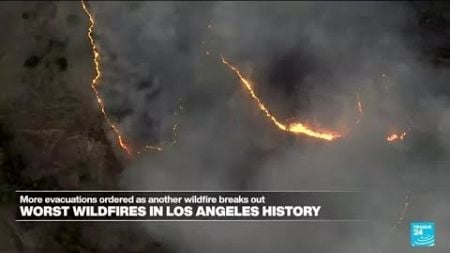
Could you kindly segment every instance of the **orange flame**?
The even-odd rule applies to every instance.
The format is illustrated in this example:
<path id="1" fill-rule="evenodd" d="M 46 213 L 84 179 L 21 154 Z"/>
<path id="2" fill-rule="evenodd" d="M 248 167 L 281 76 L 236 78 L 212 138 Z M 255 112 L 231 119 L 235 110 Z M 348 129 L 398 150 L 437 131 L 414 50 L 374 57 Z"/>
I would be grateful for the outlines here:
<path id="1" fill-rule="evenodd" d="M 115 133 L 119 145 L 128 155 L 132 155 L 131 149 L 125 142 L 123 137 L 120 132 L 117 126 L 111 121 L 106 112 L 104 103 L 100 96 L 98 89 L 97 91 L 98 82 L 102 75 L 100 68 L 100 63 L 99 61 L 100 55 L 95 44 L 93 36 L 92 37 L 93 30 L 95 26 L 95 22 L 93 17 L 89 11 L 84 0 L 81 0 L 82 7 L 84 11 L 88 17 L 90 22 L 87 35 L 90 41 L 91 46 L 93 53 L 93 60 L 95 67 L 95 71 L 96 73 L 91 83 L 91 87 L 93 90 L 102 113 L 107 123 Z"/>
<path id="2" fill-rule="evenodd" d="M 343 136 L 341 134 L 336 132 L 324 130 L 317 130 L 309 127 L 303 123 L 299 122 L 294 122 L 286 125 L 282 123 L 271 113 L 267 107 L 256 94 L 253 89 L 251 83 L 246 79 L 245 79 L 237 68 L 229 63 L 226 59 L 222 57 L 222 62 L 230 68 L 237 75 L 244 86 L 258 106 L 259 108 L 272 123 L 281 130 L 287 132 L 295 134 L 303 134 L 308 136 L 325 140 L 331 141 Z"/>
<path id="3" fill-rule="evenodd" d="M 387 141 L 390 142 L 402 140 L 406 137 L 406 132 L 402 132 L 401 134 L 395 134 L 397 133 L 391 134 L 388 136 L 386 138 Z"/>

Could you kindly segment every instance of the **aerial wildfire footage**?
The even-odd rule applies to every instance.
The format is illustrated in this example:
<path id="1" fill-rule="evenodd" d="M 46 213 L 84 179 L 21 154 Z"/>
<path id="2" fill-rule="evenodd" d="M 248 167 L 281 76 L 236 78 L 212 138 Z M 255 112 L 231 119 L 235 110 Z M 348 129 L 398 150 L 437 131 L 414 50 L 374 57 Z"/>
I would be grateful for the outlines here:
<path id="1" fill-rule="evenodd" d="M 256 105 L 275 127 L 289 134 L 300 135 L 305 135 L 313 138 L 317 138 L 326 141 L 334 141 L 344 137 L 349 134 L 349 130 L 340 131 L 317 128 L 310 126 L 306 123 L 302 122 L 298 122 L 284 123 L 271 113 L 267 106 L 258 96 L 254 90 L 252 83 L 242 75 L 238 68 L 232 64 L 221 55 L 220 60 L 238 77 L 243 86 L 245 91 L 248 92 L 249 98 L 253 99 Z M 88 18 L 90 23 L 88 29 L 87 35 L 89 39 L 93 55 L 93 61 L 95 68 L 95 75 L 92 81 L 91 87 L 95 95 L 101 111 L 104 116 L 107 123 L 113 131 L 118 145 L 130 156 L 134 153 L 139 154 L 141 151 L 136 151 L 127 143 L 126 138 L 121 132 L 116 124 L 112 122 L 106 111 L 103 100 L 97 88 L 100 84 L 102 75 L 101 71 L 100 54 L 97 49 L 93 35 L 95 27 L 95 19 L 89 11 L 85 1 L 81 1 L 82 7 Z M 406 136 L 406 130 L 394 133 L 389 133 L 385 136 L 386 142 L 394 142 L 403 140 Z M 357 107 L 358 116 L 357 123 L 358 125 L 363 115 L 362 102 L 358 94 Z M 157 144 L 143 146 L 146 149 L 150 149 L 159 151 L 163 151 L 163 147 Z M 177 124 L 174 124 L 173 129 L 174 138 L 176 135 Z M 177 140 L 174 140 L 170 143 L 173 145 Z M 208 56 L 211 51 L 207 51 Z"/>
<path id="2" fill-rule="evenodd" d="M 146 233 L 129 234 L 119 251 L 134 253 L 151 251 L 133 251 L 134 242 L 143 238 L 157 241 L 152 249 L 185 252 L 256 252 L 261 253 L 284 252 L 401 253 L 411 252 L 409 241 L 409 222 L 422 220 L 436 222 L 437 243 L 434 252 L 450 252 L 450 225 L 450 204 L 448 200 L 450 169 L 450 5 L 412 2 L 167 2 L 81 1 L 17 6 L 23 31 L 30 34 L 30 50 L 17 55 L 27 58 L 19 73 L 21 86 L 12 90 L 18 93 L 16 104 L 11 103 L 13 117 L 0 117 L 12 125 L 20 137 L 14 146 L 22 147 L 30 164 L 24 162 L 25 171 L 6 177 L 11 181 L 24 181 L 34 189 L 94 189 L 98 188 L 155 191 L 285 191 L 365 192 L 368 202 L 367 211 L 374 220 L 294 222 L 135 222 Z M 80 245 L 94 244 L 98 232 L 87 224 L 68 223 L 60 228 L 75 234 Z M 5 223 L 21 243 L 28 240 L 14 224 Z M 8 55 L 21 50 L 0 50 L 0 61 L 15 58 Z M 10 28 L 11 34 L 28 46 L 20 29 Z M 103 240 L 115 232 L 106 224 L 101 224 Z M 352 206 L 339 204 L 334 212 L 353 210 Z M 35 142 L 41 139 L 48 148 L 35 148 Z M 64 70 L 52 61 L 60 62 L 64 54 Z M 63 236 L 56 235 L 59 244 L 65 244 Z M 117 252 L 109 248 L 91 252 Z M 43 227 L 34 234 L 48 233 Z M 97 247 L 86 246 L 81 253 Z M 0 164 L 4 163 L 3 151 L 0 155 Z M 125 230 L 135 228 L 124 223 Z"/>
<path id="3" fill-rule="evenodd" d="M 339 141 L 339 139 L 344 138 L 351 133 L 349 126 L 344 130 L 332 130 L 312 126 L 305 121 L 300 121 L 285 123 L 270 111 L 269 108 L 256 93 L 254 88 L 255 84 L 245 77 L 237 67 L 229 62 L 224 56 L 221 55 L 217 58 L 237 77 L 248 97 L 268 120 L 268 124 L 272 124 L 276 128 L 288 134 L 297 135 L 303 135 L 325 141 Z M 93 56 L 92 58 L 95 69 L 95 75 L 92 80 L 91 87 L 94 93 L 101 111 L 107 124 L 113 131 L 117 144 L 124 152 L 130 156 L 140 154 L 141 150 L 150 149 L 150 150 L 163 151 L 167 147 L 160 144 L 145 145 L 140 149 L 132 147 L 128 144 L 124 135 L 119 129 L 118 125 L 112 122 L 106 111 L 104 102 L 98 90 L 101 80 L 102 75 L 101 68 L 101 58 L 93 34 L 95 27 L 95 20 L 89 9 L 85 1 L 81 0 L 81 5 L 89 20 L 89 25 L 87 33 L 92 51 Z M 358 93 L 356 94 L 356 121 L 353 125 L 358 125 L 363 119 L 364 114 L 363 101 Z M 391 143 L 404 140 L 407 134 L 405 130 L 387 133 L 384 137 L 387 142 Z M 409 203 L 409 194 L 408 192 L 403 204 L 398 221 L 391 227 L 389 235 L 403 222 Z M 172 128 L 174 140 L 170 142 L 170 146 L 176 143 L 176 136 L 177 122 Z M 211 56 L 211 51 L 207 49 L 206 54 Z M 378 252 L 382 252 L 381 248 Z M 212 26 L 208 25 L 209 29 Z"/>

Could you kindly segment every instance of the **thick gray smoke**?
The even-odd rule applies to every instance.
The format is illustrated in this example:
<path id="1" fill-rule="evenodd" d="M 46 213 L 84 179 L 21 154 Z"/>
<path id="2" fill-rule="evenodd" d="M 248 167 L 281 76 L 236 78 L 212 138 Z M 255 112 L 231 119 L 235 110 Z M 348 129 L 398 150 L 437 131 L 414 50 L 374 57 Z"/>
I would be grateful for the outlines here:
<path id="1" fill-rule="evenodd" d="M 109 110 L 136 146 L 161 142 L 171 139 L 171 125 L 178 121 L 177 144 L 160 153 L 150 152 L 131 164 L 123 178 L 123 186 L 130 189 L 175 190 L 257 189 L 262 190 L 362 190 L 374 193 L 373 203 L 381 212 L 376 223 L 306 223 L 194 223 L 148 224 L 148 230 L 175 245 L 176 250 L 186 252 L 375 252 L 384 245 L 386 252 L 408 252 L 408 222 L 412 220 L 436 220 L 439 239 L 449 237 L 450 229 L 441 225 L 450 219 L 450 205 L 446 200 L 450 163 L 450 114 L 448 90 L 449 70 L 431 63 L 424 52 L 428 37 L 422 37 L 415 10 L 410 4 L 393 2 L 318 2 L 247 3 L 231 2 L 207 3 L 116 3 L 93 3 L 91 7 L 97 20 L 96 34 L 102 55 L 104 77 L 102 91 Z M 328 143 L 301 136 L 287 136 L 276 129 L 257 108 L 236 77 L 220 60 L 221 54 L 240 68 L 245 76 L 254 82 L 255 89 L 271 110 L 283 120 L 301 120 L 315 126 L 345 131 L 346 135 L 341 141 Z M 404 223 L 392 234 L 386 234 L 397 220 L 407 191 L 413 191 Z M 407 138 L 402 142 L 388 144 L 385 139 L 388 133 L 407 131 Z M 450 244 L 443 240 L 437 242 L 436 252 L 449 252 Z M 357 124 L 357 99 L 359 95 L 363 106 L 361 122 Z M 184 111 L 174 118 L 179 97 L 183 100 Z"/>

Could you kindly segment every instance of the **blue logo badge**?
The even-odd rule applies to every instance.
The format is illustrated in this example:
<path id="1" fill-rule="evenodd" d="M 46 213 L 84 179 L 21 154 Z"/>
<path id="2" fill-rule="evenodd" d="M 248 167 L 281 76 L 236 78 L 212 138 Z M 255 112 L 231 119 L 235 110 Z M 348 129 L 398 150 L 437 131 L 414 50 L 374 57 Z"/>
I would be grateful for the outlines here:
<path id="1" fill-rule="evenodd" d="M 412 247 L 431 247 L 435 246 L 435 223 L 433 222 L 412 222 L 410 225 L 410 242 Z"/>

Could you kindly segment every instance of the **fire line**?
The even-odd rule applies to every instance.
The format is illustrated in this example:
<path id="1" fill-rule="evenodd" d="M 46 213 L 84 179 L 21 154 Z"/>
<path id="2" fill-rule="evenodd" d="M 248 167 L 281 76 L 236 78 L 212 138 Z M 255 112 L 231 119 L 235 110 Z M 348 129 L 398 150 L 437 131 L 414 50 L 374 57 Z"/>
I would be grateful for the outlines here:
<path id="1" fill-rule="evenodd" d="M 92 49 L 93 55 L 93 61 L 95 69 L 95 75 L 91 82 L 91 87 L 94 92 L 97 102 L 107 124 L 113 131 L 118 144 L 122 150 L 126 152 L 130 156 L 133 154 L 132 149 L 129 144 L 125 141 L 125 137 L 121 133 L 117 124 L 113 123 L 106 112 L 105 105 L 99 91 L 97 87 L 102 76 L 100 65 L 100 53 L 99 53 L 93 37 L 93 32 L 95 25 L 95 21 L 93 16 L 90 12 L 86 4 L 85 0 L 81 0 L 81 5 L 83 10 L 87 16 L 89 20 L 89 25 L 87 35 Z M 172 128 L 172 141 L 164 146 L 173 146 L 176 142 L 176 133 L 178 125 L 176 122 Z M 145 145 L 142 149 L 149 150 L 163 151 L 164 149 L 162 145 Z M 179 103 L 178 110 L 181 111 L 182 107 Z M 141 153 L 138 149 L 135 153 L 139 154 Z M 180 98 L 179 101 L 181 104 L 182 100 Z"/>
<path id="2" fill-rule="evenodd" d="M 128 155 L 132 154 L 131 148 L 126 143 L 117 126 L 111 121 L 106 112 L 104 103 L 97 88 L 100 79 L 102 75 L 100 68 L 100 60 L 99 62 L 100 55 L 97 49 L 93 36 L 92 37 L 93 30 L 95 26 L 95 22 L 93 17 L 89 11 L 86 4 L 84 0 L 81 0 L 81 4 L 84 11 L 87 16 L 88 16 L 90 24 L 89 24 L 87 36 L 88 36 L 91 46 L 93 54 L 93 60 L 95 68 L 95 75 L 91 83 L 91 87 L 94 92 L 95 96 L 96 96 L 97 102 L 104 117 L 107 123 L 113 131 L 116 137 L 117 141 L 119 145 Z"/>
<path id="3" fill-rule="evenodd" d="M 282 123 L 271 113 L 267 107 L 262 101 L 256 94 L 252 87 L 252 85 L 249 80 L 246 79 L 235 66 L 231 64 L 222 56 L 222 62 L 230 68 L 239 78 L 241 82 L 250 95 L 257 104 L 259 108 L 272 123 L 278 128 L 283 131 L 295 134 L 303 134 L 312 137 L 329 141 L 331 141 L 342 137 L 342 134 L 333 131 L 325 130 L 320 130 L 314 129 L 308 126 L 301 122 L 295 122 L 287 124 Z"/>

